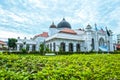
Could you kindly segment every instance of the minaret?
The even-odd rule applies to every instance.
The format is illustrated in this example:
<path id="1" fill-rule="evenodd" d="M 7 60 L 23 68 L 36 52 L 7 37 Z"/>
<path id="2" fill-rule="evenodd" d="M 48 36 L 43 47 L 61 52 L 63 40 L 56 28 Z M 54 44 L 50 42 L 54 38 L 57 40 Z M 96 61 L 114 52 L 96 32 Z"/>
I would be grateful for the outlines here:
<path id="1" fill-rule="evenodd" d="M 86 51 L 88 52 L 92 50 L 92 45 L 91 47 L 92 41 L 92 31 L 93 33 L 91 25 L 89 23 L 86 28 L 86 40 L 85 38 Z"/>
<path id="2" fill-rule="evenodd" d="M 110 29 L 109 32 L 110 33 L 109 40 L 109 49 L 112 53 L 114 51 L 113 38 L 113 33 Z"/>
<path id="3" fill-rule="evenodd" d="M 57 29 L 55 28 L 57 28 L 55 24 L 54 23 L 53 21 L 49 28 L 49 36 L 51 36 L 55 34 Z"/>
<path id="4" fill-rule="evenodd" d="M 94 39 L 95 43 L 94 41 L 95 45 L 94 44 L 95 47 L 95 51 L 97 51 L 98 53 L 99 49 L 99 45 L 98 34 L 98 30 L 96 22 L 95 25 L 95 29 L 94 36 L 95 34 Z"/>

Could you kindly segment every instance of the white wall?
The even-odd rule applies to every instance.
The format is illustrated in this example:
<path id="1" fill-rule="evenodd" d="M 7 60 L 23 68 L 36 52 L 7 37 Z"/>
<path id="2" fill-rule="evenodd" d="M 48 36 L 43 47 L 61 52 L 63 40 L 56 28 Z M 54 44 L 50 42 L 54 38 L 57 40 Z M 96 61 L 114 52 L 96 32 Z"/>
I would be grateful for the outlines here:
<path id="1" fill-rule="evenodd" d="M 49 28 L 49 36 L 51 36 L 57 33 L 58 32 L 60 31 L 56 28 Z"/>
<path id="2" fill-rule="evenodd" d="M 63 42 L 65 43 L 66 47 L 66 49 L 65 49 L 67 53 L 69 50 L 69 43 L 73 43 L 73 52 L 76 52 L 76 44 L 78 44 L 79 42 L 80 46 L 80 50 L 83 51 L 85 50 L 83 50 L 84 48 L 84 42 L 82 41 L 73 40 L 61 39 L 54 39 L 49 41 L 45 44 L 48 45 L 49 44 L 50 46 L 50 42 L 53 46 L 53 43 L 57 44 L 56 45 L 56 51 L 58 52 L 59 51 L 60 43 Z M 52 51 L 53 51 L 53 47 L 52 46 Z"/>

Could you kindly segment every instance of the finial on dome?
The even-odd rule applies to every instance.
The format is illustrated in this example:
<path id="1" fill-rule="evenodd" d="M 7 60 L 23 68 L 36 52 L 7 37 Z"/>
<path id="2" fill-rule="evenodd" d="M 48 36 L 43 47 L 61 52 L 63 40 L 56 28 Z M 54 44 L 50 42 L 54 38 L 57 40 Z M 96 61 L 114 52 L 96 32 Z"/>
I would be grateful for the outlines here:
<path id="1" fill-rule="evenodd" d="M 65 18 L 62 19 L 65 20 Z"/>
<path id="2" fill-rule="evenodd" d="M 54 21 L 53 20 L 52 25 L 54 25 Z"/>

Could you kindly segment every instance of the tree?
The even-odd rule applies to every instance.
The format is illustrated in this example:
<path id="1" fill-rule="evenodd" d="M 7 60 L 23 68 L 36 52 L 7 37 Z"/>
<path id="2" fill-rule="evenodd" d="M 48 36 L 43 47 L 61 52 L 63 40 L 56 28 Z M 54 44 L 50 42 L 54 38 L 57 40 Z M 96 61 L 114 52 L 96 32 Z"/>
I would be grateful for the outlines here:
<path id="1" fill-rule="evenodd" d="M 15 49 L 17 45 L 16 46 L 17 39 L 13 38 L 9 38 L 8 41 L 8 47 L 14 49 Z"/>
<path id="2" fill-rule="evenodd" d="M 44 51 L 44 44 L 42 44 L 44 43 L 40 44 L 40 52 L 43 53 Z"/>
<path id="3" fill-rule="evenodd" d="M 48 47 L 44 45 L 46 44 L 43 43 L 41 44 L 40 45 L 40 52 L 43 53 L 44 56 L 45 52 L 49 52 L 50 51 Z"/>

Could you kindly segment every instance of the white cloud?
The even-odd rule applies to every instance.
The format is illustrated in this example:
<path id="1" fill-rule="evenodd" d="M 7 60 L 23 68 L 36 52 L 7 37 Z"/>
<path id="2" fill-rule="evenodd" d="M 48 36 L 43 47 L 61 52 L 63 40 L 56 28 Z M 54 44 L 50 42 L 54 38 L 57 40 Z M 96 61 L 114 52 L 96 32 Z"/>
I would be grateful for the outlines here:
<path id="1" fill-rule="evenodd" d="M 115 29 L 119 29 L 120 23 L 120 17 L 119 19 L 120 13 L 120 5 L 119 7 L 120 1 L 118 0 L 114 0 L 116 1 L 110 0 L 92 0 L 94 1 L 86 0 L 71 0 L 67 1 L 63 0 L 25 0 L 11 0 L 7 1 L 3 0 L 5 1 L 1 1 L 6 4 L 4 4 L 0 3 L 0 17 L 1 17 L 0 21 L 0 25 L 3 25 L 1 26 L 0 27 L 0 32 L 3 30 L 9 30 L 10 34 L 17 33 L 13 31 L 21 32 L 23 34 L 19 36 L 21 36 L 24 34 L 28 34 L 32 35 L 40 33 L 42 33 L 42 31 L 48 31 L 48 28 L 52 21 L 54 21 L 56 25 L 61 21 L 63 17 L 65 17 L 67 21 L 71 24 L 73 29 L 75 28 L 86 27 L 86 26 L 88 23 L 92 25 L 94 25 L 94 23 L 96 23 L 101 26 L 107 26 L 111 29 L 117 34 L 120 32 Z M 4 37 L 6 36 L 1 36 L 0 34 L 0 37 Z M 10 36 L 5 35 L 8 37 Z M 114 28 L 115 27 L 117 28 Z M 116 31 L 118 32 L 115 32 Z M 12 35 L 11 36 L 12 38 Z"/>
<path id="2" fill-rule="evenodd" d="M 16 32 L 4 31 L 0 31 L 0 38 L 16 38 L 20 37 L 23 38 L 25 37 L 30 38 L 34 36 L 32 35 L 31 35 L 23 33 Z"/>

